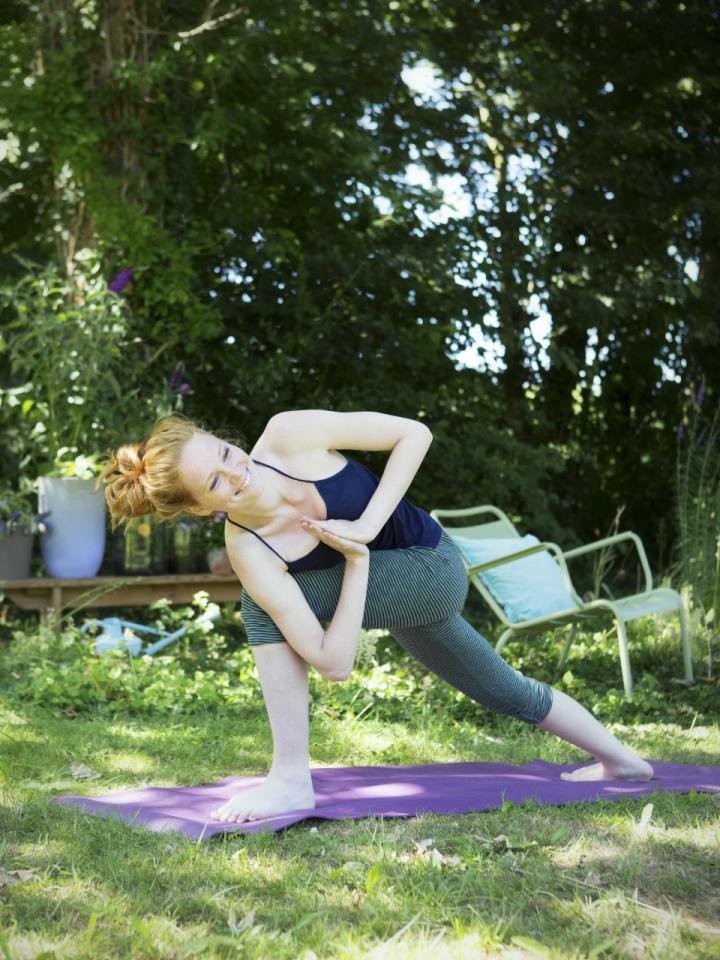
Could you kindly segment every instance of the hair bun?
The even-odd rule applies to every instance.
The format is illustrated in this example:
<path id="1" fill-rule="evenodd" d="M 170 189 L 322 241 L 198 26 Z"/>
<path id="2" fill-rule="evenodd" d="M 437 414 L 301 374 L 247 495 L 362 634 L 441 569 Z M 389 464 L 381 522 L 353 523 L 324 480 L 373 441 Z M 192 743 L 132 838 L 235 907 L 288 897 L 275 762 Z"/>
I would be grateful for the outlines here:
<path id="1" fill-rule="evenodd" d="M 114 458 L 115 468 L 118 474 L 126 480 L 135 481 L 139 479 L 145 472 L 146 467 L 145 460 L 145 447 L 143 443 L 127 444 L 120 448 L 116 457 Z"/>
<path id="2" fill-rule="evenodd" d="M 128 476 L 132 479 L 139 479 L 145 472 L 145 446 L 141 446 L 136 450 L 137 462 L 128 472 Z"/>
<path id="3" fill-rule="evenodd" d="M 122 520 L 129 520 L 128 527 L 135 519 L 148 514 L 157 515 L 161 520 L 173 521 L 188 508 L 196 505 L 195 501 L 185 488 L 179 469 L 180 455 L 185 445 L 197 431 L 207 432 L 183 414 L 175 414 L 158 419 L 149 438 L 120 445 L 116 451 L 110 448 L 95 490 L 104 482 L 104 494 L 111 518 L 113 532 Z"/>
<path id="4" fill-rule="evenodd" d="M 138 517 L 154 512 L 154 508 L 149 496 L 148 485 L 145 441 L 123 444 L 115 453 L 112 449 L 107 451 L 107 459 L 98 482 L 98 487 L 104 480 L 104 496 L 110 512 L 113 532 L 121 519 Z M 145 478 L 140 482 L 141 477 Z"/>

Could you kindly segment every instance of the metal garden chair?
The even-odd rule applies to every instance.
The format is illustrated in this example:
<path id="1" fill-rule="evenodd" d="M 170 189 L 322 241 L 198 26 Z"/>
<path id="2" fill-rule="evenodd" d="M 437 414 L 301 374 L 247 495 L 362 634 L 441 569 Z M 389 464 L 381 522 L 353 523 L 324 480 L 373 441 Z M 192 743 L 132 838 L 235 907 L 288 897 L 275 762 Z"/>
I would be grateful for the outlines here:
<path id="1" fill-rule="evenodd" d="M 559 670 L 566 662 L 578 623 L 610 614 L 614 617 L 617 629 L 621 667 L 625 696 L 632 696 L 633 684 L 625 626 L 627 622 L 647 616 L 678 612 L 686 682 L 694 683 L 687 614 L 680 594 L 671 588 L 652 588 L 652 576 L 642 542 L 636 534 L 628 531 L 564 552 L 556 544 L 549 542 L 539 543 L 535 537 L 522 537 L 503 511 L 490 504 L 466 509 L 432 510 L 430 515 L 442 525 L 442 518 L 493 516 L 467 526 L 443 528 L 457 541 L 470 580 L 505 628 L 495 648 L 499 653 L 511 637 L 539 632 L 561 626 L 571 625 L 570 633 L 557 666 Z M 575 591 L 567 567 L 567 560 L 631 539 L 635 543 L 645 578 L 645 588 L 642 592 L 619 599 L 599 599 L 586 603 Z M 520 560 L 509 577 L 545 605 L 543 612 L 537 615 L 508 616 L 508 601 L 499 593 L 497 581 L 491 589 L 488 578 L 496 575 L 497 568 Z M 521 583 L 527 572 L 521 566 L 523 559 L 544 553 L 545 572 L 555 582 L 549 585 L 545 575 L 534 583 Z M 477 556 L 491 543 L 498 555 L 478 563 Z M 553 588 L 559 599 L 556 605 L 552 603 Z M 506 545 L 497 541 L 508 540 Z"/>

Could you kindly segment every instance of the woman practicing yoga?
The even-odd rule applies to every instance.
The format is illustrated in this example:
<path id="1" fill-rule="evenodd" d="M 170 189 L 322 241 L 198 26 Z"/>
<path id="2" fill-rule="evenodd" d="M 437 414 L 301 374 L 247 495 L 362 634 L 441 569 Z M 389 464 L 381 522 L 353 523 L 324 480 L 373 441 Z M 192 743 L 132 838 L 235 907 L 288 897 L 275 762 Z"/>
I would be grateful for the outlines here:
<path id="1" fill-rule="evenodd" d="M 307 664 L 329 679 L 342 681 L 351 674 L 361 628 L 387 628 L 402 646 L 436 674 L 489 709 L 519 719 L 559 736 L 595 756 L 599 762 L 563 776 L 569 779 L 650 779 L 652 767 L 619 741 L 571 697 L 512 668 L 461 615 L 469 585 L 462 558 L 454 542 L 435 520 L 404 497 L 432 441 L 431 431 L 421 422 L 376 412 L 341 413 L 322 410 L 296 410 L 274 415 L 250 452 L 208 432 L 180 413 L 158 420 L 148 441 L 123 446 L 104 464 L 105 496 L 115 526 L 121 519 L 152 513 L 169 520 L 185 512 L 202 515 L 226 511 L 225 541 L 230 561 L 242 584 L 242 615 L 259 675 L 273 737 L 273 761 L 267 777 L 258 787 L 238 794 L 211 814 L 217 820 L 237 823 L 315 806 L 309 767 Z M 338 450 L 390 451 L 381 478 Z"/>

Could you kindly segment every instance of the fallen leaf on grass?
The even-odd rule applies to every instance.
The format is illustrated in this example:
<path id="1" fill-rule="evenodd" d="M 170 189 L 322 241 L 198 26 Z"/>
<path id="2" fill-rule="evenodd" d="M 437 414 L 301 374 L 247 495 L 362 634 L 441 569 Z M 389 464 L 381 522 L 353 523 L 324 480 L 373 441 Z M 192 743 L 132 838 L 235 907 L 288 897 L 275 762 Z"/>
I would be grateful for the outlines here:
<path id="1" fill-rule="evenodd" d="M 74 779 L 95 779 L 100 778 L 103 774 L 92 771 L 90 768 L 83 764 L 74 762 L 70 764 L 69 769 Z"/>
<path id="2" fill-rule="evenodd" d="M 641 815 L 639 825 L 641 831 L 645 832 L 652 816 L 653 810 L 653 803 L 649 803 L 644 806 Z"/>
<path id="3" fill-rule="evenodd" d="M 533 840 L 525 842 L 512 841 L 505 835 L 499 835 L 494 838 L 493 843 L 494 846 L 497 851 L 510 850 L 510 851 L 531 849 L 530 848 L 538 846 L 538 842 Z"/>
<path id="4" fill-rule="evenodd" d="M 26 882 L 40 877 L 35 871 L 30 869 L 20 869 L 6 870 L 0 867 L 0 888 L 22 882 Z"/>
<path id="5" fill-rule="evenodd" d="M 415 853 L 410 853 L 400 854 L 397 858 L 397 862 L 407 863 L 419 860 L 437 865 L 458 866 L 465 870 L 466 865 L 459 856 L 453 855 L 444 855 L 438 849 L 433 846 L 434 840 L 431 838 L 418 842 L 414 842 L 416 849 Z"/>
<path id="6" fill-rule="evenodd" d="M 248 930 L 252 930 L 255 926 L 255 910 L 253 909 L 247 912 L 243 918 L 238 923 L 234 910 L 231 909 L 227 921 L 231 933 L 237 936 Z"/>

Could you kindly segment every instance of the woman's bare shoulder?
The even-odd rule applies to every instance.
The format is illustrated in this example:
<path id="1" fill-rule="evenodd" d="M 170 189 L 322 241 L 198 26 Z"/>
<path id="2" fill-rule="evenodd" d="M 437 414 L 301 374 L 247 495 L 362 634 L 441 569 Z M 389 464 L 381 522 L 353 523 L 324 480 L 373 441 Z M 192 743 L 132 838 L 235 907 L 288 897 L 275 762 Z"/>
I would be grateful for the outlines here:
<path id="1" fill-rule="evenodd" d="M 330 474 L 345 462 L 345 458 L 337 450 L 313 447 L 304 442 L 302 436 L 293 436 L 283 429 L 274 429 L 272 425 L 275 418 L 271 418 L 250 453 L 252 459 L 264 461 L 292 475 L 305 479 L 317 479 Z"/>

